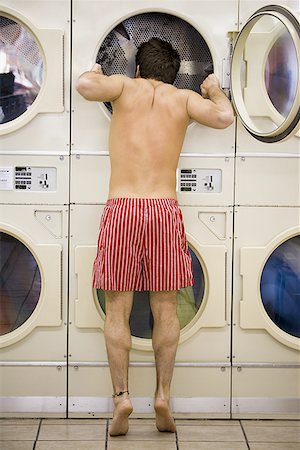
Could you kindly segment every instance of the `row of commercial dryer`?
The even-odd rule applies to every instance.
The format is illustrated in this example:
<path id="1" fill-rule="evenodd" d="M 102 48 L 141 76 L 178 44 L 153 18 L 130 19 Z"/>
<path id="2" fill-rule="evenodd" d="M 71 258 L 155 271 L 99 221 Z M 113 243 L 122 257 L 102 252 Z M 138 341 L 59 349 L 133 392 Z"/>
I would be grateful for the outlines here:
<path id="1" fill-rule="evenodd" d="M 98 60 L 106 74 L 119 73 L 133 76 L 135 48 L 143 41 L 155 35 L 170 41 L 180 53 L 182 62 L 175 84 L 180 88 L 199 90 L 200 83 L 211 71 L 217 74 L 224 90 L 231 94 L 238 116 L 236 123 L 225 130 L 215 130 L 193 123 L 189 125 L 178 168 L 177 185 L 178 197 L 183 213 L 195 278 L 195 285 L 178 293 L 178 310 L 181 332 L 172 388 L 173 409 L 176 414 L 206 417 L 299 417 L 300 367 L 300 200 L 299 183 L 300 161 L 298 128 L 300 111 L 299 82 L 299 1 L 274 1 L 270 7 L 264 0 L 172 1 L 157 1 L 59 0 L 1 0 L 0 9 L 0 194 L 0 221 L 1 283 L 0 287 L 1 409 L 4 416 L 83 416 L 105 415 L 111 411 L 111 386 L 103 333 L 105 306 L 102 292 L 91 289 L 91 275 L 100 218 L 108 194 L 109 162 L 107 145 L 111 105 L 85 102 L 72 87 L 78 76 Z M 130 367 L 130 390 L 137 414 L 151 413 L 155 379 L 154 360 L 151 345 L 151 319 L 147 292 L 135 294 L 131 323 L 133 342 Z"/>

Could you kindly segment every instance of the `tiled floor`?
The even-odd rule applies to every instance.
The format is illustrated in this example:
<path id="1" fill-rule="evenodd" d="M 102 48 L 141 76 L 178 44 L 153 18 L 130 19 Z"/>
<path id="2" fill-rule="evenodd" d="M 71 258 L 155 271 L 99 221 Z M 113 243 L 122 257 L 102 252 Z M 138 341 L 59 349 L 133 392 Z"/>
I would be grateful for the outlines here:
<path id="1" fill-rule="evenodd" d="M 130 432 L 125 436 L 111 438 L 108 433 L 109 419 L 1 419 L 0 424 L 0 450 L 7 450 L 300 450 L 300 421 L 266 420 L 255 421 L 249 420 L 176 420 L 177 428 L 177 434 L 157 432 L 154 419 L 130 419 Z"/>

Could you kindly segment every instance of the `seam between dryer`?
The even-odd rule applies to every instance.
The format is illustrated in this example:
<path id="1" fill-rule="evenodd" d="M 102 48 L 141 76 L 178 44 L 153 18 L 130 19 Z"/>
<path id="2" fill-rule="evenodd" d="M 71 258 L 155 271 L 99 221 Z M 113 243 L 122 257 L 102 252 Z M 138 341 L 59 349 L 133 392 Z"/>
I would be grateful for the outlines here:
<path id="1" fill-rule="evenodd" d="M 68 207 L 68 247 L 67 270 L 67 278 L 68 282 L 67 289 L 67 300 L 66 323 L 65 322 L 66 330 L 66 412 L 66 417 L 69 418 L 69 358 L 70 350 L 69 346 L 70 342 L 70 336 L 69 332 L 70 328 L 70 318 L 69 314 L 70 310 L 70 259 L 71 237 L 71 208 L 70 204 L 71 198 L 71 159 L 72 137 L 72 90 L 73 82 L 72 84 L 73 64 L 73 3 L 71 0 L 70 4 L 69 15 L 69 26 L 70 36 L 69 51 L 70 55 L 69 80 L 70 80 L 69 87 L 69 141 L 68 145 L 69 149 L 69 165 L 68 170 L 69 178 L 68 182 L 69 184 Z"/>
<path id="2" fill-rule="evenodd" d="M 235 140 L 234 145 L 235 149 L 233 183 L 233 197 L 232 220 L 232 235 L 231 250 L 232 254 L 231 261 L 231 303 L 230 301 L 231 311 L 230 324 L 230 350 L 229 359 L 232 368 L 234 355 L 233 354 L 233 330 L 235 325 L 233 322 L 233 309 L 234 301 L 233 303 L 234 291 L 234 272 L 235 250 L 235 226 L 236 212 L 235 208 L 236 204 L 236 181 L 237 159 L 237 118 L 235 118 L 235 133 L 234 138 Z M 232 419 L 232 409 L 233 387 L 233 374 L 231 368 L 230 375 L 230 416 Z"/>

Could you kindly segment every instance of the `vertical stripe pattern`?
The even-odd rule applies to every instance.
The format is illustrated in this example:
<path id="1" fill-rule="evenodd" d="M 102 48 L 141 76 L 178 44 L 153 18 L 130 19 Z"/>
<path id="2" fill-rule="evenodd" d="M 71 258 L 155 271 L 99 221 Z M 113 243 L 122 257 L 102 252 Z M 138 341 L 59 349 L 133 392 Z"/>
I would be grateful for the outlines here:
<path id="1" fill-rule="evenodd" d="M 181 211 L 176 199 L 115 198 L 107 201 L 101 220 L 98 241 L 98 249 L 93 269 L 93 287 L 106 290 L 119 291 L 164 291 L 177 290 L 184 287 L 193 285 L 192 265 L 185 234 Z"/>

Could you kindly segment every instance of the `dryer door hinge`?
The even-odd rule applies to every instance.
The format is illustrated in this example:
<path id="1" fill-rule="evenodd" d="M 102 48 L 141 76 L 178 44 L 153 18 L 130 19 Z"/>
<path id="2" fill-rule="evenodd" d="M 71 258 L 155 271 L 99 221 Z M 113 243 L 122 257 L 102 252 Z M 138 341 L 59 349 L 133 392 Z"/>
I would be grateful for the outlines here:
<path id="1" fill-rule="evenodd" d="M 230 89 L 230 73 L 231 59 L 229 58 L 223 58 L 222 63 L 222 78 L 221 85 L 222 89 Z"/>
<path id="2" fill-rule="evenodd" d="M 231 52 L 230 52 L 232 55 L 233 47 L 234 45 L 236 40 L 239 33 L 238 31 L 228 31 L 227 33 L 227 37 L 229 40 L 231 47 Z"/>
<path id="3" fill-rule="evenodd" d="M 228 33 L 227 31 L 228 45 L 229 47 L 228 52 L 228 56 L 227 58 L 223 58 L 222 63 L 222 73 L 221 86 L 227 96 L 230 97 L 230 79 L 231 59 L 235 40 L 236 40 L 238 33 L 237 31 L 229 31 Z"/>

